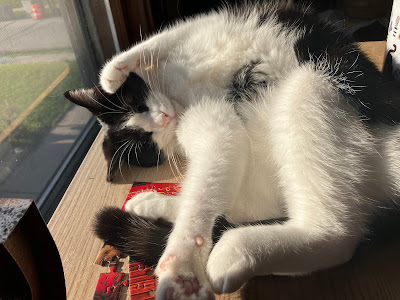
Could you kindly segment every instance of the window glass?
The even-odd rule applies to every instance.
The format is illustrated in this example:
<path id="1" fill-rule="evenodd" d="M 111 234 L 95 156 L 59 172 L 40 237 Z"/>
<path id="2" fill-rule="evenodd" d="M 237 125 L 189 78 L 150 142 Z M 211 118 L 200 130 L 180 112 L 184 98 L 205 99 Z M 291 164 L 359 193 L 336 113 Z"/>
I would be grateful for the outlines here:
<path id="1" fill-rule="evenodd" d="M 21 198 L 37 200 L 52 178 L 91 117 L 88 111 L 72 104 L 64 98 L 63 93 L 67 90 L 83 86 L 81 72 L 86 67 L 78 64 L 71 43 L 67 26 L 61 13 L 60 2 L 53 0 L 30 1 L 18 0 L 0 0 L 0 198 Z"/>

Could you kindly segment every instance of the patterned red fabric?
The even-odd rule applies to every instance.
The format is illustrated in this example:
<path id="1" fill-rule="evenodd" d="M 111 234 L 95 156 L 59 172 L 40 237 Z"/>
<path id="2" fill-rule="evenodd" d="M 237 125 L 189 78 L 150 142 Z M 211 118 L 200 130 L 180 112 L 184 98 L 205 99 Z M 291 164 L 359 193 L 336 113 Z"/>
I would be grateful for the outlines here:
<path id="1" fill-rule="evenodd" d="M 115 271 L 115 266 L 110 267 L 110 273 L 101 273 L 97 282 L 95 294 L 93 298 L 95 300 L 118 300 L 119 298 L 120 292 L 122 285 L 127 286 L 129 282 L 124 278 L 126 274 L 121 273 Z"/>
<path id="2" fill-rule="evenodd" d="M 153 273 L 153 269 L 144 265 L 144 264 L 136 262 L 129 262 L 129 288 L 130 296 L 132 300 L 138 300 L 153 299 L 155 298 L 156 280 L 155 276 Z"/>
<path id="3" fill-rule="evenodd" d="M 129 262 L 129 291 L 131 300 L 142 300 L 155 299 L 156 279 L 155 275 L 153 273 L 153 269 L 139 262 L 130 261 Z M 110 273 L 101 273 L 97 285 L 93 300 L 118 300 L 119 298 L 121 287 L 128 285 L 128 281 L 124 278 L 126 274 L 115 271 L 115 266 L 110 266 Z M 122 207 L 124 211 L 126 202 L 139 193 L 149 191 L 151 191 L 167 195 L 174 195 L 180 191 L 180 185 L 173 183 L 135 183 L 132 186 L 128 194 Z M 113 263 L 118 263 L 119 259 L 116 259 Z"/>
<path id="4" fill-rule="evenodd" d="M 167 195 L 174 195 L 180 191 L 180 187 L 179 184 L 175 183 L 134 183 L 131 188 L 124 203 L 121 210 L 125 210 L 125 206 L 126 202 L 139 193 L 144 192 L 151 191 Z"/>
<path id="5" fill-rule="evenodd" d="M 153 273 L 153 269 L 139 262 L 129 261 L 129 289 L 131 300 L 140 300 L 155 299 L 156 279 Z M 124 211 L 126 202 L 139 193 L 149 191 L 157 192 L 158 193 L 168 195 L 174 195 L 181 190 L 178 184 L 170 183 L 137 183 L 132 186 L 124 203 L 122 207 Z"/>

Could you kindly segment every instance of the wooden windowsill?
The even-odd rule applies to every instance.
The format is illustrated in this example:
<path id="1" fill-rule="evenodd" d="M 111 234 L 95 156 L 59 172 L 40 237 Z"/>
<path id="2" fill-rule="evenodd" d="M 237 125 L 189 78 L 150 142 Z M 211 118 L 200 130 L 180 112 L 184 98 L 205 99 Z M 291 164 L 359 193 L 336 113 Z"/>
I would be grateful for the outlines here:
<path id="1" fill-rule="evenodd" d="M 95 214 L 102 208 L 109 205 L 121 207 L 133 181 L 148 182 L 179 182 L 181 178 L 176 178 L 171 171 L 168 162 L 158 168 L 145 169 L 135 168 L 123 173 L 125 178 L 119 178 L 118 183 L 111 184 L 106 182 L 106 166 L 101 147 L 102 133 L 100 133 L 92 146 L 48 225 L 59 251 L 63 264 L 68 299 L 92 299 L 99 274 L 105 272 L 105 268 L 92 264 L 103 243 L 94 236 L 91 229 Z M 255 278 L 242 291 L 242 297 L 239 293 L 222 296 L 218 299 L 280 299 L 400 299 L 400 265 L 399 261 L 400 245 L 400 235 L 397 231 L 397 236 L 389 233 L 375 242 L 360 247 L 352 261 L 342 266 L 305 277 L 293 278 L 288 277 L 268 276 Z M 383 61 L 384 42 L 367 42 L 360 46 L 381 69 Z M 396 228 L 400 228 L 398 221 Z"/>

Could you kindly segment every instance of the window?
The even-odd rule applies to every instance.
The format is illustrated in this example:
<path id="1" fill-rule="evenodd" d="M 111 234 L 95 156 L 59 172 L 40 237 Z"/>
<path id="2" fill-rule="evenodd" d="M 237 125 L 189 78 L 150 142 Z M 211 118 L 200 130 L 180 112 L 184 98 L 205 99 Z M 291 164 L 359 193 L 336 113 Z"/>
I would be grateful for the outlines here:
<path id="1" fill-rule="evenodd" d="M 15 198 L 34 199 L 45 219 L 49 220 L 72 176 L 94 138 L 99 128 L 96 122 L 87 110 L 72 104 L 64 98 L 63 93 L 67 90 L 97 84 L 97 71 L 106 58 L 114 53 L 113 39 L 107 16 L 106 8 L 103 2 L 96 4 L 96 10 L 92 10 L 92 1 L 69 1 L 47 0 L 28 1 L 22 0 L 0 0 L 0 198 Z"/>

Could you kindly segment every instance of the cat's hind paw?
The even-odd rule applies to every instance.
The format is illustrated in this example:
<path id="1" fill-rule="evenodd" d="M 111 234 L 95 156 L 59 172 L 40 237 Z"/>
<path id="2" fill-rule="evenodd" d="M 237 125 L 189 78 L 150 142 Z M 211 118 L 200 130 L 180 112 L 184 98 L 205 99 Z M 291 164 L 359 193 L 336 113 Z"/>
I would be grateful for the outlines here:
<path id="1" fill-rule="evenodd" d="M 205 263 L 203 259 L 208 256 L 210 245 L 195 246 L 192 240 L 187 245 L 188 239 L 184 237 L 175 239 L 178 243 L 168 250 L 168 246 L 163 255 L 160 259 L 157 267 L 155 270 L 155 274 L 158 278 L 156 299 L 181 300 L 179 299 L 190 300 L 209 300 L 214 299 L 214 294 L 205 274 Z M 182 240 L 187 242 L 182 243 Z"/>
<path id="2" fill-rule="evenodd" d="M 159 282 L 157 289 L 157 299 L 174 300 L 184 300 L 188 299 L 195 300 L 214 300 L 215 298 L 214 294 L 209 288 L 202 286 L 196 278 L 184 278 L 180 276 L 174 279 L 172 278 L 165 278 Z"/>

